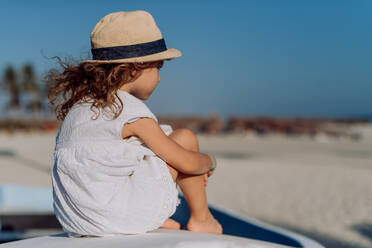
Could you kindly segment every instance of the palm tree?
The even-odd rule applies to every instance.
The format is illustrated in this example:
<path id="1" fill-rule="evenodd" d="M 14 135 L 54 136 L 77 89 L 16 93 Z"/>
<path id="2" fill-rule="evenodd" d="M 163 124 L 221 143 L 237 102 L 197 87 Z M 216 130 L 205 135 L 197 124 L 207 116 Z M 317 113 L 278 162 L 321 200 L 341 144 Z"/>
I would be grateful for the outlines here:
<path id="1" fill-rule="evenodd" d="M 43 75 L 43 81 L 42 79 L 43 84 L 42 91 L 42 98 L 48 100 L 49 91 L 50 89 L 56 82 L 53 77 L 53 75 L 56 75 L 60 73 L 55 69 L 52 69 Z M 55 112 L 54 113 L 54 108 L 50 103 L 49 101 L 44 105 L 45 109 L 45 114 L 50 114 L 48 115 L 54 116 Z"/>
<path id="2" fill-rule="evenodd" d="M 9 91 L 10 99 L 9 104 L 9 108 L 13 110 L 18 110 L 20 107 L 19 88 L 17 84 L 17 77 L 16 73 L 14 69 L 10 64 L 5 70 L 5 72 L 4 81 Z"/>
<path id="3" fill-rule="evenodd" d="M 32 99 L 27 105 L 27 109 L 28 109 L 34 112 L 40 112 L 42 108 L 42 102 L 40 89 L 37 84 L 36 82 L 36 78 L 32 64 L 28 63 L 23 66 L 22 70 L 22 74 L 23 78 L 21 90 L 24 92 L 28 92 L 32 94 Z"/>

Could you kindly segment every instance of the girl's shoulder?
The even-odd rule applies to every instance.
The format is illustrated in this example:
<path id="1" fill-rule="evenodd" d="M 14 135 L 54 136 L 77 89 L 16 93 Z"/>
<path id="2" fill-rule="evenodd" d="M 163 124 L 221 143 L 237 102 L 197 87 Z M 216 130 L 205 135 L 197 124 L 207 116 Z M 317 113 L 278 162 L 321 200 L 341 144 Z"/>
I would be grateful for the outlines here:
<path id="1" fill-rule="evenodd" d="M 122 100 L 123 104 L 126 104 L 132 107 L 147 108 L 146 104 L 140 99 L 133 95 L 128 92 L 120 90 L 117 90 L 117 96 Z"/>
<path id="2" fill-rule="evenodd" d="M 119 99 L 116 99 L 116 106 L 122 106 L 122 110 L 117 118 L 114 118 L 115 115 L 110 108 L 96 109 L 89 101 L 85 102 L 83 101 L 75 103 L 70 109 L 65 118 L 64 122 L 86 122 L 90 120 L 111 121 L 117 121 L 121 122 L 138 117 L 138 118 L 145 117 L 149 117 L 154 119 L 158 121 L 156 117 L 149 108 L 142 100 L 131 94 L 125 91 L 117 90 L 117 95 Z M 120 103 L 119 98 L 121 101 Z"/>
<path id="3" fill-rule="evenodd" d="M 119 117 L 119 119 L 128 121 L 131 119 L 135 119 L 143 117 L 149 117 L 154 119 L 158 121 L 156 117 L 144 102 L 140 99 L 136 97 L 125 91 L 118 90 L 117 93 L 118 97 L 122 100 L 123 105 L 123 109 Z"/>

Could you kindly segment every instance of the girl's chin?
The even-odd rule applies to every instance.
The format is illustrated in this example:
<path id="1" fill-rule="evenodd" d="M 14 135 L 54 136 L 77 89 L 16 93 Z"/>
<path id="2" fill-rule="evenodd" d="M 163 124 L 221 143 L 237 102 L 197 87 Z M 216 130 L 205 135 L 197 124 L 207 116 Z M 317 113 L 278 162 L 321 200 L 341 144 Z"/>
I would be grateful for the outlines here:
<path id="1" fill-rule="evenodd" d="M 136 97 L 142 100 L 146 100 L 151 96 L 149 95 L 141 95 L 139 96 Z"/>

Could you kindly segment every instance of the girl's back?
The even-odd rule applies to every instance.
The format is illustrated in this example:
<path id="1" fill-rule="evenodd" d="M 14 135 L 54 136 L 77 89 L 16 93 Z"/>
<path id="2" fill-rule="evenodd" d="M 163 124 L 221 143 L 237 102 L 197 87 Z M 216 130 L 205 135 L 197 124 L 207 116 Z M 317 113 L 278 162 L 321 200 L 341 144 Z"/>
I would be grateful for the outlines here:
<path id="1" fill-rule="evenodd" d="M 95 119 L 91 119 L 95 114 L 90 103 L 76 104 L 70 109 L 63 122 L 57 136 L 52 177 L 54 192 L 54 206 L 56 214 L 65 231 L 73 235 L 106 235 L 110 233 L 141 233 L 158 228 L 164 222 L 164 218 L 173 214 L 178 203 L 177 198 L 178 192 L 174 183 L 167 170 L 165 163 L 135 137 L 124 140 L 121 137 L 121 130 L 123 125 L 134 121 L 142 117 L 148 117 L 157 120 L 155 116 L 141 100 L 124 91 L 117 90 L 117 94 L 123 103 L 123 110 L 116 120 L 108 112 L 104 112 Z M 162 126 L 163 130 L 169 132 L 169 126 Z"/>

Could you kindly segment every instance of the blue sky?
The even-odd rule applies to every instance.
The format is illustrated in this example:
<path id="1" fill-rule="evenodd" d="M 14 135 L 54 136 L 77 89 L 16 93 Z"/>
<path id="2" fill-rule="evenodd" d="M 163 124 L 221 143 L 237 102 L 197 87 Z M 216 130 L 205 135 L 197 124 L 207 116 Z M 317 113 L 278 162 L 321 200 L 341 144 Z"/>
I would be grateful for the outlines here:
<path id="1" fill-rule="evenodd" d="M 183 54 L 181 58 L 166 62 L 160 73 L 162 80 L 150 99 L 145 102 L 155 114 L 199 114 L 206 115 L 217 113 L 225 117 L 232 115 L 316 116 L 328 116 L 333 117 L 357 114 L 372 113 L 372 102 L 371 98 L 372 86 L 372 1 L 364 0 L 347 1 L 339 0 L 322 0 L 300 1 L 296 0 L 208 1 L 92 1 L 2 1 L 0 11 L 1 48 L 0 73 L 10 63 L 19 69 L 25 62 L 33 62 L 39 74 L 57 65 L 42 56 L 71 56 L 77 59 L 88 59 L 90 47 L 89 34 L 96 23 L 106 14 L 117 11 L 146 10 L 153 15 L 162 33 L 168 47 L 178 48 Z"/>

